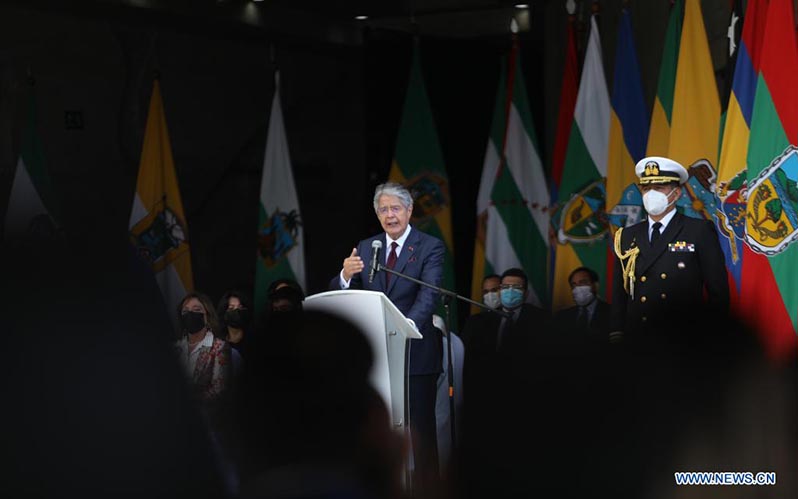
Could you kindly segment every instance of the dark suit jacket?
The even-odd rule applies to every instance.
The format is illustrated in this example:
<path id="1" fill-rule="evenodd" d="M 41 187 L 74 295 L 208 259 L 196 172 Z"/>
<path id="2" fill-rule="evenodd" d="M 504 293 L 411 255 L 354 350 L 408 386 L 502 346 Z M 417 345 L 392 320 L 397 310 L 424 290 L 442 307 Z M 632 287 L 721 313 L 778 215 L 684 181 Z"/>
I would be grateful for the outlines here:
<path id="1" fill-rule="evenodd" d="M 723 255 L 713 223 L 709 221 L 696 219 L 677 213 L 653 246 L 649 243 L 648 220 L 623 229 L 620 251 L 624 252 L 633 247 L 640 248 L 635 267 L 634 295 L 630 296 L 625 292 L 620 263 L 616 256 L 613 286 L 613 299 L 611 329 L 615 331 L 628 331 L 643 328 L 649 329 L 678 321 L 682 313 L 688 313 L 698 307 L 706 307 L 718 312 L 727 313 L 729 301 L 728 279 Z"/>
<path id="2" fill-rule="evenodd" d="M 386 290 L 386 272 L 380 272 L 376 274 L 372 283 L 368 282 L 369 267 L 372 257 L 372 241 L 379 240 L 384 244 L 379 256 L 380 263 L 385 264 L 385 252 L 388 247 L 386 234 L 382 233 L 358 242 L 357 251 L 365 265 L 363 271 L 353 277 L 350 283 L 350 289 L 359 289 L 383 292 L 406 317 L 413 320 L 424 338 L 420 340 L 412 340 L 410 346 L 410 375 L 435 374 L 442 371 L 441 360 L 442 354 L 440 332 L 432 325 L 432 315 L 437 306 L 438 292 L 397 276 L 392 275 Z M 440 286 L 443 278 L 443 267 L 445 248 L 442 241 L 411 227 L 409 234 L 394 266 L 394 270 L 435 286 Z M 330 281 L 330 289 L 335 290 L 340 289 L 340 273 Z"/>
<path id="3" fill-rule="evenodd" d="M 479 371 L 485 369 L 494 371 L 496 362 L 503 369 L 512 367 L 508 363 L 509 359 L 518 360 L 519 366 L 528 360 L 534 335 L 540 335 L 548 322 L 548 315 L 544 310 L 529 304 L 523 304 L 517 319 L 509 329 L 502 341 L 501 349 L 497 350 L 499 330 L 502 325 L 502 316 L 491 312 L 483 312 L 469 317 L 465 325 L 463 336 L 466 346 L 466 370 Z"/>
<path id="4" fill-rule="evenodd" d="M 554 315 L 554 325 L 557 330 L 563 332 L 582 336 L 591 341 L 595 341 L 603 343 L 609 341 L 611 309 L 610 305 L 606 302 L 597 298 L 596 307 L 586 330 L 577 330 L 577 322 L 579 314 L 579 306 L 574 306 L 561 310 Z"/>

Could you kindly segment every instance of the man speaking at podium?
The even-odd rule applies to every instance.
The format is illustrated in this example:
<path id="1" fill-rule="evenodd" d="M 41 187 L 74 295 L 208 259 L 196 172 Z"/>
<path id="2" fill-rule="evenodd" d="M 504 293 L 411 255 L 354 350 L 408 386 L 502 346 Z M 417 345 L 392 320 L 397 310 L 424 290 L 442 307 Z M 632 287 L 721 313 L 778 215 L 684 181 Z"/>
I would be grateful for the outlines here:
<path id="1" fill-rule="evenodd" d="M 442 284 L 445 247 L 442 241 L 419 231 L 409 225 L 413 207 L 413 199 L 409 191 L 400 184 L 389 182 L 376 187 L 373 201 L 375 212 L 385 232 L 360 241 L 344 261 L 340 274 L 331 281 L 330 289 L 361 289 L 383 292 L 420 332 L 424 339 L 409 341 L 409 421 L 413 440 L 416 476 L 420 486 L 437 476 L 438 468 L 435 411 L 436 380 L 442 369 L 441 360 L 442 356 L 440 332 L 432 324 L 432 315 L 437 305 L 438 292 L 405 279 L 383 271 L 375 272 L 372 266 L 378 263 L 419 280 L 437 286 Z"/>

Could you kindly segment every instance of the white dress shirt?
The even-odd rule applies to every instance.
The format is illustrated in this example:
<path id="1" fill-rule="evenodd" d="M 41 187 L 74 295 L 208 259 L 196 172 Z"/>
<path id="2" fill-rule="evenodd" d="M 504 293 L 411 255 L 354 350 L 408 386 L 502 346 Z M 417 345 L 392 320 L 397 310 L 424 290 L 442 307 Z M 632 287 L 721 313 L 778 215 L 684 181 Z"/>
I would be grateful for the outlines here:
<path id="1" fill-rule="evenodd" d="M 397 242 L 396 253 L 397 258 L 398 258 L 411 231 L 411 226 L 408 224 L 403 234 L 395 240 L 390 238 L 390 237 L 386 232 L 386 241 L 384 255 L 384 262 L 386 265 L 391 249 L 391 245 L 393 242 Z M 342 289 L 348 289 L 350 285 L 351 280 L 345 280 L 343 276 L 343 268 L 339 276 L 339 282 Z"/>
<path id="2" fill-rule="evenodd" d="M 660 235 L 664 232 L 667 227 L 669 223 L 673 218 L 677 212 L 677 210 L 673 209 L 658 222 L 662 224 L 660 228 Z M 648 222 L 648 228 L 649 242 L 652 238 L 653 228 L 653 224 L 657 222 L 652 220 L 649 215 Z"/>

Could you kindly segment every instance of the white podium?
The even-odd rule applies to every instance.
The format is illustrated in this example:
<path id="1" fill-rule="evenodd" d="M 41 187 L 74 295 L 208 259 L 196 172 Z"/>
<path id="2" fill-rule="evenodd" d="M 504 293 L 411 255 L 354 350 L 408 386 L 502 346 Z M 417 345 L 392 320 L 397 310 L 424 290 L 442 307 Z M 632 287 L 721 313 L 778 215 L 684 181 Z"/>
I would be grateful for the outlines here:
<path id="1" fill-rule="evenodd" d="M 422 335 L 409 324 L 406 318 L 382 292 L 359 290 L 342 290 L 321 293 L 305 297 L 304 309 L 322 311 L 334 314 L 349 320 L 363 331 L 372 347 L 374 362 L 370 375 L 370 379 L 373 386 L 383 398 L 389 409 L 395 430 L 406 430 L 405 402 L 406 398 L 406 366 L 405 354 L 407 339 L 421 339 Z"/>

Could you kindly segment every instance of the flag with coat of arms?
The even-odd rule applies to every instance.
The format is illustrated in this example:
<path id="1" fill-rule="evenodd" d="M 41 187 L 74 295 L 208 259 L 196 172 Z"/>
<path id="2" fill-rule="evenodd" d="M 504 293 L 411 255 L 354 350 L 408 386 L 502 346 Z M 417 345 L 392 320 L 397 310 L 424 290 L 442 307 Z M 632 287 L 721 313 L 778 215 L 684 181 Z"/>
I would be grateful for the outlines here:
<path id="1" fill-rule="evenodd" d="M 267 294 L 270 284 L 277 279 L 290 279 L 296 281 L 302 288 L 306 289 L 304 241 L 299 203 L 294 181 L 280 98 L 280 76 L 278 70 L 275 74 L 275 91 L 273 97 L 265 150 L 258 213 L 257 244 L 254 302 L 256 314 L 260 313 L 268 298 Z"/>
<path id="2" fill-rule="evenodd" d="M 174 312 L 185 295 L 193 290 L 193 276 L 187 224 L 175 169 L 159 81 L 155 79 L 153 86 L 138 173 L 137 182 L 129 223 L 129 238 L 137 256 L 151 269 L 157 282 L 170 316 L 177 317 Z"/>

